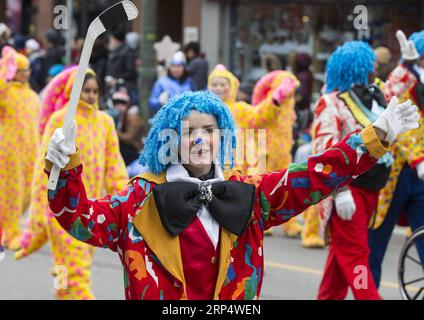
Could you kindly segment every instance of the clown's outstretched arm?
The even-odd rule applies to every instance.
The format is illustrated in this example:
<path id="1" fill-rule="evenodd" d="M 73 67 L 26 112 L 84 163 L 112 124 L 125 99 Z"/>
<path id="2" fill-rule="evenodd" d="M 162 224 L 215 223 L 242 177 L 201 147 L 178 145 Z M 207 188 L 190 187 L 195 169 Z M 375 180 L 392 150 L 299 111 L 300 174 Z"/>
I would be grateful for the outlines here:
<path id="1" fill-rule="evenodd" d="M 240 128 L 245 129 L 249 129 L 266 128 L 271 124 L 277 119 L 281 109 L 279 106 L 272 101 L 272 97 L 268 97 L 268 98 L 257 105 L 253 106 L 245 102 L 236 102 L 235 107 L 236 118 L 240 121 L 238 121 Z"/>
<path id="2" fill-rule="evenodd" d="M 280 112 L 294 104 L 294 95 L 296 90 L 299 86 L 299 82 L 293 77 L 286 77 L 278 87 L 273 90 L 271 90 L 263 100 L 254 106 L 251 105 L 244 102 L 236 102 L 236 112 L 237 116 L 243 124 L 243 128 L 265 128 L 276 121 Z"/>
<path id="3" fill-rule="evenodd" d="M 142 184 L 134 182 L 113 196 L 107 196 L 101 199 L 88 199 L 81 175 L 83 169 L 78 151 L 73 150 L 70 142 L 64 142 L 63 129 L 57 129 L 51 139 L 47 151 L 45 171 L 49 174 L 54 163 L 62 168 L 56 190 L 48 192 L 49 205 L 56 219 L 67 232 L 76 239 L 94 246 L 103 247 L 116 251 L 122 236 L 130 218 L 135 215 L 135 204 L 142 202 L 148 194 Z M 70 140 L 75 141 L 76 130 L 74 123 Z"/>
<path id="4" fill-rule="evenodd" d="M 309 206 L 317 203 L 334 192 L 347 185 L 356 177 L 370 169 L 385 153 L 390 151 L 390 144 L 398 134 L 417 127 L 419 117 L 416 106 L 412 106 L 410 102 L 398 105 L 397 100 L 393 99 L 388 107 L 374 124 L 367 127 L 360 132 L 353 133 L 321 154 L 311 156 L 303 163 L 290 165 L 288 169 L 255 177 L 241 176 L 240 180 L 256 184 L 262 214 L 260 218 L 264 223 L 264 229 L 283 223 L 296 215 L 301 213 Z"/>

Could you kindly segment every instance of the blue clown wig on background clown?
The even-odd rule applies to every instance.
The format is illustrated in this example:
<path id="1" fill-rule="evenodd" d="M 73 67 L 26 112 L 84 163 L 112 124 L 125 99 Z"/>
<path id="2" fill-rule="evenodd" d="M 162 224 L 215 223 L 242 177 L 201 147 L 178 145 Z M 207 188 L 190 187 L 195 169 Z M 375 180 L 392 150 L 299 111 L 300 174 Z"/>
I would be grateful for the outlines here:
<path id="1" fill-rule="evenodd" d="M 419 57 L 423 57 L 424 53 L 424 30 L 421 30 L 423 31 L 413 33 L 410 37 L 409 40 L 412 40 L 414 43 L 418 53 L 421 56 Z"/>
<path id="2" fill-rule="evenodd" d="M 161 153 L 164 148 L 161 148 L 170 141 L 164 141 L 161 137 L 161 131 L 169 129 L 175 130 L 178 134 L 178 145 L 181 141 L 182 121 L 189 116 L 190 112 L 194 110 L 203 113 L 214 115 L 217 121 L 218 127 L 230 134 L 228 135 L 222 134 L 221 139 L 220 161 L 222 167 L 228 162 L 231 168 L 234 166 L 234 156 L 232 151 L 236 148 L 235 124 L 232 116 L 229 110 L 223 102 L 216 96 L 209 92 L 203 91 L 201 92 L 187 92 L 172 99 L 164 106 L 160 110 L 150 122 L 151 128 L 145 143 L 144 149 L 140 157 L 140 162 L 143 166 L 147 167 L 149 171 L 155 174 L 159 174 L 165 171 L 169 167 L 170 163 L 167 164 L 160 161 Z"/>
<path id="3" fill-rule="evenodd" d="M 368 74 L 374 72 L 374 62 L 376 58 L 375 54 L 372 49 L 367 43 L 360 41 L 350 41 L 337 48 L 335 52 L 329 58 L 326 68 L 326 92 L 328 93 L 338 89 L 341 92 L 349 90 L 353 84 L 357 84 L 368 85 Z"/>

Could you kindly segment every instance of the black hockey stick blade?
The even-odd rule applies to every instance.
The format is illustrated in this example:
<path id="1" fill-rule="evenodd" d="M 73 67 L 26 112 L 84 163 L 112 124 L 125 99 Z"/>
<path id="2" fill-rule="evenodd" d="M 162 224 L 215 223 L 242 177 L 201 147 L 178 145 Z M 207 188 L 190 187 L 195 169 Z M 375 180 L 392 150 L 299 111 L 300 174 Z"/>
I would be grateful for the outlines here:
<path id="1" fill-rule="evenodd" d="M 138 11 L 135 5 L 130 1 L 123 1 L 110 7 L 100 14 L 99 18 L 106 30 L 110 30 L 120 24 L 130 21 L 134 19 L 138 16 Z"/>

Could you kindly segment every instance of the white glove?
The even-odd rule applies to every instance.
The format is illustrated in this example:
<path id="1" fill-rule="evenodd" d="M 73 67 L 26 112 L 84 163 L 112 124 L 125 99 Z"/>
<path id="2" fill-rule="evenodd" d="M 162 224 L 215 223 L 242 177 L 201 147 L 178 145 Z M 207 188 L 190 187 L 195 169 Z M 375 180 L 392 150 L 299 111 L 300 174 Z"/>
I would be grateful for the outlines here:
<path id="1" fill-rule="evenodd" d="M 68 155 L 76 153 L 75 139 L 77 131 L 76 121 L 73 121 L 68 136 L 66 140 L 62 128 L 56 129 L 52 137 L 51 137 L 49 145 L 47 149 L 46 159 L 55 165 L 56 165 L 62 169 L 66 167 L 70 160 Z"/>
<path id="2" fill-rule="evenodd" d="M 396 97 L 392 97 L 388 106 L 386 109 L 373 124 L 375 127 L 380 129 L 386 133 L 385 141 L 391 143 L 395 140 L 398 135 L 408 131 L 419 127 L 418 121 L 420 118 L 417 107 L 409 100 L 403 103 L 398 104 L 398 100 Z"/>
<path id="3" fill-rule="evenodd" d="M 419 163 L 416 167 L 417 173 L 420 180 L 424 180 L 424 162 Z"/>
<path id="4" fill-rule="evenodd" d="M 160 101 L 161 105 L 163 105 L 167 104 L 167 103 L 169 99 L 169 93 L 166 91 L 164 91 L 164 92 L 160 94 L 159 99 L 159 103 Z"/>
<path id="5" fill-rule="evenodd" d="M 354 214 L 356 210 L 356 206 L 354 200 L 354 199 L 350 190 L 346 190 L 338 193 L 335 197 L 335 204 L 337 215 L 343 220 L 352 220 L 353 214 Z"/>
<path id="6" fill-rule="evenodd" d="M 415 60 L 419 58 L 419 55 L 416 49 L 414 42 L 410 40 L 408 41 L 403 31 L 399 30 L 396 32 L 396 36 L 398 40 L 402 54 L 402 59 L 405 60 Z"/>

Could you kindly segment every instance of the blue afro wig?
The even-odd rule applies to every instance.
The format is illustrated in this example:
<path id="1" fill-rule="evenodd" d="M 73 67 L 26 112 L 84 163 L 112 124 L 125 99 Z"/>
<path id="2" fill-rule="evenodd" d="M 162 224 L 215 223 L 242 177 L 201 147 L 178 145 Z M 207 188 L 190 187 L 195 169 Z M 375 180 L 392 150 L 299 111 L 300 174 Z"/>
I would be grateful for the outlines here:
<path id="1" fill-rule="evenodd" d="M 350 41 L 337 48 L 335 52 L 329 58 L 326 68 L 326 92 L 328 93 L 337 90 L 343 92 L 349 90 L 353 84 L 359 84 L 368 85 L 368 74 L 374 72 L 374 62 L 376 58 L 375 54 L 370 46 L 366 42 L 358 41 Z"/>
<path id="2" fill-rule="evenodd" d="M 417 32 L 416 32 L 411 35 L 409 39 L 413 41 L 417 50 L 417 51 L 421 58 L 424 54 L 424 30 L 421 31 Z"/>
<path id="3" fill-rule="evenodd" d="M 220 163 L 223 168 L 225 164 L 229 164 L 230 168 L 234 167 L 234 153 L 233 151 L 236 147 L 236 142 L 235 123 L 230 111 L 224 103 L 215 95 L 206 91 L 200 92 L 186 92 L 172 99 L 164 106 L 160 110 L 152 120 L 150 120 L 151 128 L 145 143 L 144 149 L 140 157 L 140 163 L 144 166 L 151 172 L 155 174 L 159 174 L 167 170 L 171 163 L 164 163 L 160 161 L 165 149 L 164 146 L 170 143 L 170 138 L 167 142 L 163 137 L 163 132 L 170 129 L 175 131 L 178 135 L 178 141 L 171 141 L 171 143 L 179 144 L 181 140 L 182 125 L 182 121 L 189 116 L 190 112 L 194 110 L 203 113 L 214 115 L 216 118 L 218 126 L 223 132 L 221 138 Z"/>

